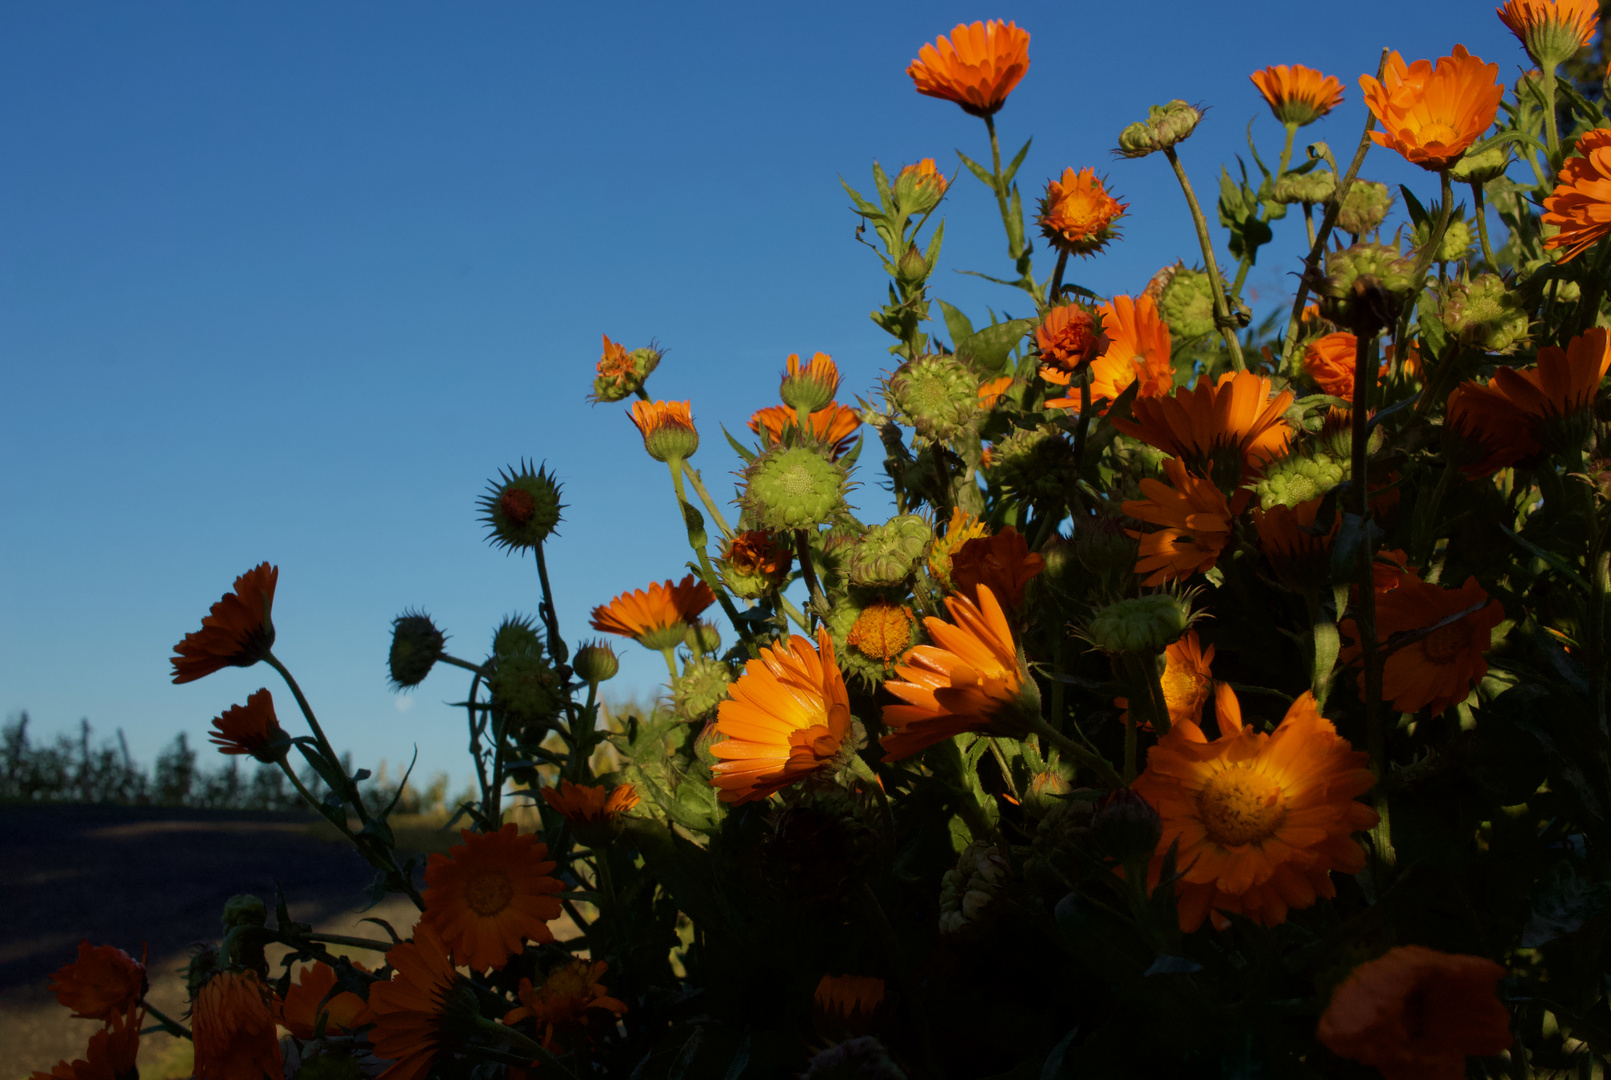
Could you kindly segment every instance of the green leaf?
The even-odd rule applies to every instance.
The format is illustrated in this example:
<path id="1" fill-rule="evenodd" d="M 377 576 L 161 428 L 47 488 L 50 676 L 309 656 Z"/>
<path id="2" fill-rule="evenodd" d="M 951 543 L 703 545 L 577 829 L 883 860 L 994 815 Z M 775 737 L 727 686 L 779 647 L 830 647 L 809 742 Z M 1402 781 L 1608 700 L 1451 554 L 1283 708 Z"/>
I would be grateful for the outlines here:
<path id="1" fill-rule="evenodd" d="M 958 156 L 964 165 L 983 183 L 993 191 L 995 191 L 995 182 L 992 172 L 979 164 L 957 150 Z"/>
<path id="2" fill-rule="evenodd" d="M 759 455 L 754 451 L 736 440 L 722 424 L 722 430 L 729 444 L 746 464 L 752 464 Z"/>
<path id="3" fill-rule="evenodd" d="M 878 207 L 870 203 L 840 177 L 841 185 L 852 199 L 858 212 L 869 219 L 881 221 L 883 216 Z"/>
<path id="4" fill-rule="evenodd" d="M 1033 319 L 1016 319 L 992 325 L 958 340 L 954 343 L 957 355 L 972 361 L 987 373 L 997 374 L 1005 364 L 1011 352 L 1036 323 Z"/>
<path id="5" fill-rule="evenodd" d="M 894 202 L 888 177 L 876 161 L 873 167 L 875 184 L 884 208 L 884 213 L 888 216 L 893 217 L 895 213 Z"/>
<path id="6" fill-rule="evenodd" d="M 944 220 L 942 219 L 935 229 L 924 255 L 925 262 L 928 272 L 932 275 L 940 252 L 944 231 Z"/>
<path id="7" fill-rule="evenodd" d="M 1412 220 L 1412 224 L 1417 227 L 1430 223 L 1431 219 L 1428 212 L 1414 194 L 1407 186 L 1400 184 L 1399 188 L 1404 197 L 1406 206 Z"/>
<path id="8" fill-rule="evenodd" d="M 1027 141 L 1014 157 L 1002 176 L 1004 183 L 1011 184 L 1020 166 L 1024 160 L 1030 148 L 1033 139 Z"/>
<path id="9" fill-rule="evenodd" d="M 646 818 L 622 818 L 624 835 L 637 846 L 649 871 L 670 894 L 680 909 L 697 923 L 712 929 L 732 928 L 740 917 L 723 898 L 716 885 L 716 867 L 709 851 L 678 835 L 661 822 Z"/>
<path id="10" fill-rule="evenodd" d="M 687 502 L 682 502 L 682 510 L 690 544 L 697 550 L 703 550 L 708 545 L 708 537 L 704 524 L 704 520 L 699 510 Z"/>
<path id="11" fill-rule="evenodd" d="M 955 343 L 969 337 L 974 333 L 973 326 L 967 316 L 951 304 L 943 300 L 939 300 L 947 329 Z"/>

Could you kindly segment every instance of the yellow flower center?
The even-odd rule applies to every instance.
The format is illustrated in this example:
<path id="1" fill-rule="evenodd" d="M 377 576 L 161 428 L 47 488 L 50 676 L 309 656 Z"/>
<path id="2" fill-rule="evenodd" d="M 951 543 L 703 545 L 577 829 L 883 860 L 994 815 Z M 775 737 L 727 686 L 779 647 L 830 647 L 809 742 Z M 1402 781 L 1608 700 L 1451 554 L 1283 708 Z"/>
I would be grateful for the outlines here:
<path id="1" fill-rule="evenodd" d="M 1458 139 L 1457 133 L 1453 127 L 1439 121 L 1433 121 L 1421 127 L 1417 133 L 1417 140 L 1422 145 L 1438 144 L 1443 145 L 1450 145 Z"/>
<path id="2" fill-rule="evenodd" d="M 465 901 L 470 908 L 480 915 L 490 917 L 501 913 L 508 907 L 514 892 L 512 884 L 507 875 L 498 871 L 490 871 L 476 875 L 469 880 L 465 889 Z"/>
<path id="3" fill-rule="evenodd" d="M 1105 201 L 1086 189 L 1077 189 L 1066 194 L 1058 203 L 1053 214 L 1053 225 L 1071 240 L 1083 239 L 1102 229 L 1107 223 Z"/>
<path id="4" fill-rule="evenodd" d="M 1271 837 L 1285 818 L 1286 805 L 1281 788 L 1267 777 L 1243 765 L 1235 765 L 1218 772 L 1208 780 L 1198 798 L 1198 811 L 1211 839 L 1222 846 L 1231 847 L 1260 842 Z"/>
<path id="5" fill-rule="evenodd" d="M 1197 671 L 1180 666 L 1169 665 L 1160 679 L 1166 703 L 1173 711 L 1191 709 L 1195 704 L 1199 709 L 1206 698 L 1207 680 L 1202 678 Z"/>
<path id="6" fill-rule="evenodd" d="M 1442 665 L 1450 663 L 1465 650 L 1467 635 L 1457 623 L 1440 629 L 1426 639 L 1423 645 L 1424 654 L 1431 663 Z"/>

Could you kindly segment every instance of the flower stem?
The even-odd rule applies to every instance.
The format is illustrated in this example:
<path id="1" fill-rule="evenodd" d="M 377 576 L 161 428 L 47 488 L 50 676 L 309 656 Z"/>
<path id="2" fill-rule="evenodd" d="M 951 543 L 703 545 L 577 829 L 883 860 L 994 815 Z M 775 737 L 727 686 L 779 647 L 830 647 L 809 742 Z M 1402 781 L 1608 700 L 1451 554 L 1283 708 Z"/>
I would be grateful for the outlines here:
<path id="1" fill-rule="evenodd" d="M 1051 284 L 1047 299 L 1048 306 L 1058 303 L 1069 253 L 1065 250 L 1059 252 L 1058 258 L 1055 266 Z"/>
<path id="2" fill-rule="evenodd" d="M 1009 242 L 1009 254 L 1015 261 L 1022 255 L 1013 239 L 1006 187 L 1003 178 L 998 136 L 992 115 L 986 115 L 984 119 L 988 130 L 992 156 L 993 189 L 998 203 L 998 207 Z"/>
<path id="3" fill-rule="evenodd" d="M 692 485 L 704 505 L 716 522 L 724 538 L 731 538 L 735 535 L 719 508 L 709 494 L 704 486 L 699 472 L 690 467 L 686 469 L 688 480 Z"/>
<path id="4" fill-rule="evenodd" d="M 1558 169 L 1560 164 L 1560 147 L 1556 109 L 1557 76 L 1552 66 L 1541 71 L 1541 83 L 1543 92 L 1546 141 L 1546 161 L 1551 171 Z"/>
<path id="5" fill-rule="evenodd" d="M 144 1011 L 156 1019 L 169 1034 L 187 1039 L 193 1039 L 191 1031 L 179 1022 L 168 1016 L 149 1002 L 146 998 L 142 997 L 140 1003 Z"/>
<path id="6" fill-rule="evenodd" d="M 1498 272 L 1498 266 L 1491 247 L 1486 217 L 1483 184 L 1471 180 L 1470 185 L 1473 195 L 1474 212 L 1483 256 L 1491 271 Z"/>
<path id="7" fill-rule="evenodd" d="M 549 653 L 556 663 L 562 665 L 568 653 L 560 634 L 556 611 L 552 599 L 552 592 L 547 571 L 543 545 L 539 542 L 534 548 L 536 564 L 538 569 L 542 595 L 540 613 L 547 631 Z M 562 672 L 562 678 L 566 677 Z"/>
<path id="8" fill-rule="evenodd" d="M 1216 319 L 1231 355 L 1233 366 L 1238 371 L 1247 370 L 1234 323 L 1231 318 L 1225 293 L 1224 281 L 1218 268 L 1206 220 L 1173 146 L 1164 148 L 1165 154 L 1176 174 L 1186 198 L 1191 213 L 1213 292 L 1213 302 Z"/>
<path id="9" fill-rule="evenodd" d="M 828 604 L 812 563 L 805 529 L 796 529 L 795 534 L 797 556 L 800 564 L 802 575 L 806 582 L 811 599 L 811 605 L 819 619 L 825 618 L 828 611 Z"/>
<path id="10" fill-rule="evenodd" d="M 1419 254 L 1415 266 L 1415 277 L 1418 278 L 1427 271 L 1441 248 L 1452 213 L 1452 184 L 1448 169 L 1439 170 L 1441 204 L 1438 220 L 1430 235 L 1428 243 Z M 1395 348 L 1400 347 L 1399 339 L 1395 337 Z M 1410 311 L 1410 305 L 1406 305 L 1406 311 Z"/>
<path id="11" fill-rule="evenodd" d="M 1046 739 L 1079 764 L 1091 770 L 1107 787 L 1125 787 L 1125 781 L 1105 759 L 1053 728 L 1043 719 L 1034 719 L 1029 725 L 1031 731 Z"/>
<path id="12" fill-rule="evenodd" d="M 343 777 L 343 786 L 347 789 L 338 793 L 352 805 L 360 820 L 367 824 L 369 820 L 367 809 L 364 805 L 355 785 L 346 775 L 340 760 L 318 722 L 305 696 L 289 670 L 269 651 L 263 659 L 278 671 L 292 692 L 317 742 L 322 755 L 334 771 Z"/>
<path id="13" fill-rule="evenodd" d="M 687 467 L 683 459 L 672 459 L 667 463 L 670 470 L 680 510 L 683 514 L 690 546 L 696 555 L 701 569 L 701 575 L 715 596 L 735 631 L 747 646 L 752 656 L 756 655 L 756 648 L 752 640 L 749 624 L 741 620 L 721 580 L 710 563 L 702 531 L 696 535 L 693 515 L 697 514 L 689 504 L 686 496 L 683 475 Z"/>
<path id="14" fill-rule="evenodd" d="M 669 646 L 660 650 L 666 662 L 670 676 L 671 681 L 675 683 L 679 676 L 676 665 L 675 654 L 675 646 Z"/>

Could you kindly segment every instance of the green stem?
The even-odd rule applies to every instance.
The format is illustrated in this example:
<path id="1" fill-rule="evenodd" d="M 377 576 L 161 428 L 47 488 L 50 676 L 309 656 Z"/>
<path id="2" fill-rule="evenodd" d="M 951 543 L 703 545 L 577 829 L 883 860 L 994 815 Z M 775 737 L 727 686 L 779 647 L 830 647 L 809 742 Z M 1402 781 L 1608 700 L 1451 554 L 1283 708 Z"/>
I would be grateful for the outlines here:
<path id="1" fill-rule="evenodd" d="M 932 747 L 931 764 L 936 761 L 942 763 L 958 800 L 958 811 L 962 816 L 975 840 L 988 841 L 992 839 L 995 831 L 984 808 L 974 794 L 960 749 L 953 736 Z"/>
<path id="2" fill-rule="evenodd" d="M 598 682 L 589 682 L 586 704 L 580 716 L 573 722 L 571 759 L 568 763 L 573 783 L 579 783 L 587 774 L 586 769 L 595 740 L 595 732 Z"/>
<path id="3" fill-rule="evenodd" d="M 988 129 L 992 158 L 993 189 L 997 199 L 998 207 L 1009 242 L 1009 256 L 1016 261 L 1022 255 L 1014 241 L 1010 221 L 1010 212 L 1007 197 L 1006 186 L 1003 180 L 998 136 L 992 115 L 986 115 L 984 119 Z"/>
<path id="4" fill-rule="evenodd" d="M 1308 244 L 1313 248 L 1315 240 L 1315 229 L 1312 214 L 1312 204 L 1306 202 L 1302 204 Z"/>
<path id="5" fill-rule="evenodd" d="M 146 1013 L 153 1017 L 171 1034 L 188 1040 L 193 1038 L 191 1031 L 179 1022 L 168 1016 L 149 1002 L 143 995 L 140 1002 Z"/>
<path id="6" fill-rule="evenodd" d="M 348 825 L 344 814 L 333 809 L 316 800 L 298 778 L 286 759 L 282 758 L 278 763 L 294 787 L 307 803 L 341 833 L 370 864 L 380 870 L 412 900 L 420 911 L 424 911 L 425 904 L 422 896 L 396 864 L 393 857 L 383 860 L 356 836 Z"/>
<path id="7" fill-rule="evenodd" d="M 391 942 L 339 935 L 319 933 L 304 934 L 301 939 L 317 942 L 340 945 L 348 947 L 383 953 L 388 951 L 394 946 Z"/>
<path id="8" fill-rule="evenodd" d="M 560 634 L 556 610 L 552 600 L 552 592 L 547 571 L 543 545 L 539 543 L 534 548 L 536 565 L 538 570 L 542 595 L 540 606 L 540 614 L 544 622 L 547 633 L 549 654 L 557 664 L 562 664 L 568 656 L 568 652 Z"/>
<path id="9" fill-rule="evenodd" d="M 1441 207 L 1437 223 L 1431 234 L 1427 244 L 1418 255 L 1415 267 L 1414 277 L 1418 279 L 1427 271 L 1442 245 L 1452 213 L 1452 184 L 1448 169 L 1439 170 Z M 1395 347 L 1402 347 L 1400 339 L 1395 337 Z M 1406 304 L 1406 311 L 1410 310 L 1411 306 Z"/>
<path id="10" fill-rule="evenodd" d="M 458 658 L 442 652 L 438 657 L 438 661 L 470 671 L 479 675 L 485 675 L 486 671 L 482 666 Z"/>
<path id="11" fill-rule="evenodd" d="M 1476 181 L 1470 181 L 1473 197 L 1474 213 L 1477 225 L 1482 254 L 1491 271 L 1498 273 L 1498 266 L 1491 247 L 1486 217 L 1483 185 Z"/>
<path id="12" fill-rule="evenodd" d="M 802 529 L 796 529 L 795 534 L 797 556 L 800 564 L 802 575 L 807 585 L 813 607 L 818 618 L 825 618 L 828 611 L 828 605 L 823 591 L 814 569 L 810 554 L 806 531 Z"/>
<path id="13" fill-rule="evenodd" d="M 1372 544 L 1362 542 L 1355 567 L 1358 596 L 1356 627 L 1361 645 L 1365 679 L 1364 692 L 1367 728 L 1367 747 L 1371 768 L 1377 779 L 1372 798 L 1380 820 L 1373 832 L 1373 851 L 1379 875 L 1390 871 L 1395 861 L 1385 783 L 1388 773 L 1385 724 L 1381 698 L 1382 670 L 1379 663 L 1375 621 L 1376 612 Z M 1351 501 L 1364 535 L 1368 537 L 1368 435 L 1366 416 L 1370 391 L 1377 380 L 1369 347 L 1375 335 L 1360 334 L 1357 341 L 1353 400 L 1351 414 Z M 1379 877 L 1375 885 L 1383 889 L 1387 882 Z"/>
<path id="14" fill-rule="evenodd" d="M 671 459 L 667 463 L 670 470 L 679 507 L 683 515 L 689 543 L 696 555 L 701 569 L 701 575 L 715 596 L 735 631 L 743 641 L 753 656 L 757 654 L 756 647 L 751 638 L 749 624 L 741 620 L 719 576 L 711 565 L 702 535 L 696 535 L 692 516 L 693 510 L 686 497 L 683 475 L 687 467 L 683 459 Z"/>
<path id="15" fill-rule="evenodd" d="M 1234 323 L 1230 315 L 1223 279 L 1218 268 L 1206 219 L 1173 146 L 1165 148 L 1164 152 L 1176 174 L 1189 206 L 1213 292 L 1212 298 L 1216 319 L 1231 355 L 1233 366 L 1238 371 L 1247 370 Z"/>
<path id="16" fill-rule="evenodd" d="M 811 630 L 804 614 L 780 592 L 776 595 L 779 604 L 788 617 L 804 632 L 809 634 Z"/>
<path id="17" fill-rule="evenodd" d="M 675 646 L 669 646 L 660 650 L 666 662 L 670 676 L 671 681 L 675 683 L 679 676 L 676 665 L 675 656 Z"/>
<path id="18" fill-rule="evenodd" d="M 717 523 L 720 530 L 725 538 L 732 538 L 735 534 L 718 507 L 705 488 L 699 472 L 690 467 L 686 470 L 688 479 L 694 488 L 701 501 Z"/>
<path id="19" fill-rule="evenodd" d="M 345 771 L 303 693 L 290 671 L 269 651 L 263 659 L 279 673 L 290 689 L 316 740 L 322 754 L 335 772 L 344 776 L 344 786 L 350 790 L 339 792 L 345 800 L 352 802 L 359 818 L 367 824 L 368 815 L 354 784 L 345 775 Z"/>
<path id="20" fill-rule="evenodd" d="M 1048 296 L 1048 305 L 1053 305 L 1057 303 L 1061 292 L 1063 279 L 1069 254 L 1066 250 L 1061 250 L 1054 268 L 1054 272 Z"/>
<path id="21" fill-rule="evenodd" d="M 1044 719 L 1037 718 L 1029 723 L 1029 730 L 1049 741 L 1076 763 L 1089 769 L 1108 787 L 1122 787 L 1127 783 L 1105 759 L 1051 727 Z"/>
<path id="22" fill-rule="evenodd" d="M 1541 71 L 1541 80 L 1544 102 L 1544 115 L 1546 139 L 1546 160 L 1552 172 L 1560 167 L 1560 148 L 1556 110 L 1556 91 L 1557 77 L 1553 68 Z"/>
<path id="23" fill-rule="evenodd" d="M 1083 474 L 1084 468 L 1084 454 L 1091 418 L 1092 397 L 1091 392 L 1091 370 L 1087 366 L 1077 375 L 1081 379 L 1080 388 L 1080 412 L 1076 428 L 1074 449 L 1076 466 Z"/>

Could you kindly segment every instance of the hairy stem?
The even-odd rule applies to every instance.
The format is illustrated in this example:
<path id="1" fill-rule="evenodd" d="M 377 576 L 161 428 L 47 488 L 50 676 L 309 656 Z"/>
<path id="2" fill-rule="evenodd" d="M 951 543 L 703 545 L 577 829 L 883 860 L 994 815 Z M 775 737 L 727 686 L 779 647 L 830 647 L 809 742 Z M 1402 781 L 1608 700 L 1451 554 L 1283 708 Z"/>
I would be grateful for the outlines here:
<path id="1" fill-rule="evenodd" d="M 1234 323 L 1230 316 L 1224 281 L 1219 270 L 1206 220 L 1185 172 L 1173 147 L 1166 147 L 1164 152 L 1176 174 L 1189 206 L 1213 293 L 1212 297 L 1216 319 L 1231 355 L 1233 366 L 1238 371 L 1246 370 L 1246 366 Z"/>

